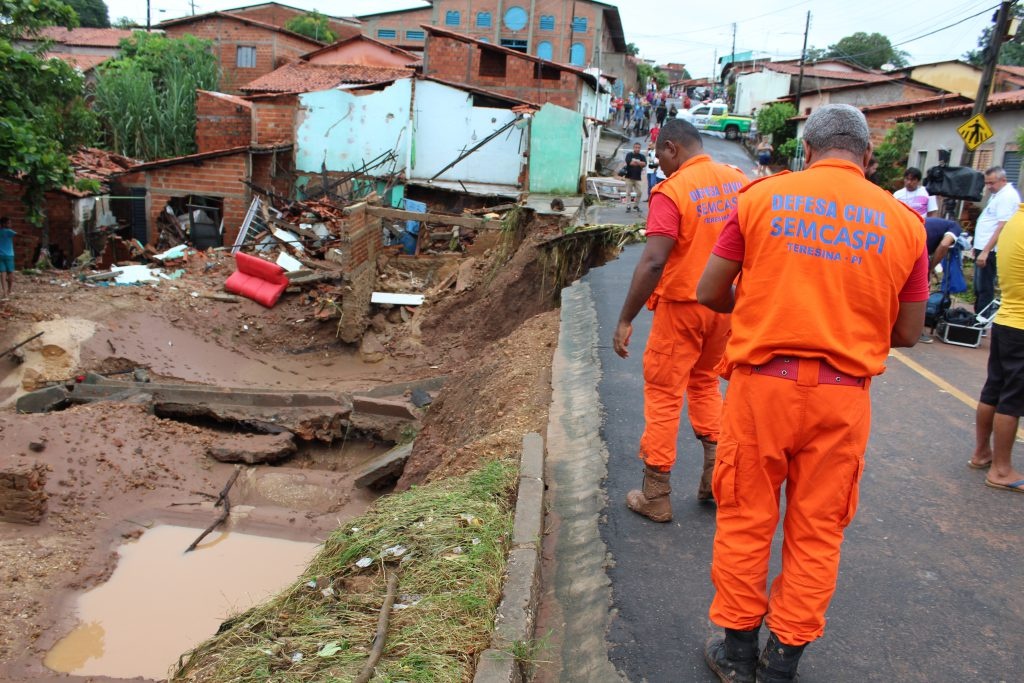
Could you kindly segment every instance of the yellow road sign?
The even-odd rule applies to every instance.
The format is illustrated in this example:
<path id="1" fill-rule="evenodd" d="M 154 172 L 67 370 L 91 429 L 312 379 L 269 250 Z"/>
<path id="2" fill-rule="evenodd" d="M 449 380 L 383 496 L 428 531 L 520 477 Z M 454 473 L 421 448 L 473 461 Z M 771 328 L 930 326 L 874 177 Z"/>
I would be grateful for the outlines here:
<path id="1" fill-rule="evenodd" d="M 983 115 L 979 113 L 958 128 L 957 132 L 964 141 L 969 151 L 973 151 L 979 146 L 992 137 L 994 133 Z"/>

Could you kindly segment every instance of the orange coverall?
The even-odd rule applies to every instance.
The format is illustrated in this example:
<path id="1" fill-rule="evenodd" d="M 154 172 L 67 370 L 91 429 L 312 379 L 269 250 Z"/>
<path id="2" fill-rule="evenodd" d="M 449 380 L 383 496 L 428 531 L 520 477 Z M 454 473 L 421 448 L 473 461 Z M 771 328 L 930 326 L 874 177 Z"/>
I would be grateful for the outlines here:
<path id="1" fill-rule="evenodd" d="M 655 313 L 643 358 L 645 429 L 640 441 L 639 456 L 647 465 L 668 472 L 676 461 L 676 446 L 681 410 L 685 393 L 691 425 L 697 436 L 710 442 L 718 442 L 722 402 L 716 368 L 723 354 L 729 331 L 729 316 L 711 311 L 696 302 L 696 286 L 723 225 L 735 206 L 736 193 L 748 180 L 737 168 L 713 162 L 707 154 L 700 154 L 691 158 L 666 180 L 656 185 L 651 194 L 664 194 L 677 206 L 680 216 L 679 231 L 658 285 L 647 306 Z"/>
<path id="2" fill-rule="evenodd" d="M 827 608 L 834 592 L 844 531 L 855 514 L 870 425 L 869 378 L 883 372 L 903 288 L 925 251 L 925 234 L 918 216 L 865 179 L 859 165 L 828 158 L 799 173 L 779 175 L 749 184 L 740 194 L 735 224 L 730 224 L 714 253 L 742 263 L 732 316 L 732 332 L 720 370 L 730 378 L 712 488 L 718 506 L 712 570 L 716 593 L 709 612 L 714 624 L 747 631 L 764 620 L 784 644 L 802 645 L 822 636 Z M 767 594 L 770 546 L 779 520 L 782 481 L 787 483 L 781 571 Z M 722 250 L 736 226 L 742 239 L 739 259 Z"/>

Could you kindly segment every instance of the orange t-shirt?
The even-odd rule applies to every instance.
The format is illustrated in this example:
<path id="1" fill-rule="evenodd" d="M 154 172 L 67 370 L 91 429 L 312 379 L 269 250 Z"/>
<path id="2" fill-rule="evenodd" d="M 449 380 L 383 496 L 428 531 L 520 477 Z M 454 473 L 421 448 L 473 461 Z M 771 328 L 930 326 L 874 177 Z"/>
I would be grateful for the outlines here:
<path id="1" fill-rule="evenodd" d="M 776 355 L 823 359 L 842 372 L 861 378 L 882 373 L 890 347 L 890 335 L 899 311 L 899 295 L 925 250 L 926 235 L 919 215 L 866 179 L 860 166 L 840 159 L 826 159 L 801 172 L 779 174 L 750 184 L 741 191 L 736 212 L 745 247 L 732 318 L 732 334 L 719 370 L 726 374 L 738 365 L 761 365 Z"/>
<path id="2" fill-rule="evenodd" d="M 679 228 L 675 244 L 654 293 L 654 297 L 675 302 L 696 301 L 696 287 L 723 226 L 736 205 L 737 192 L 748 182 L 746 176 L 734 167 L 714 162 L 706 153 L 690 158 L 668 178 L 653 188 L 651 202 L 660 193 L 670 199 L 679 211 Z"/>

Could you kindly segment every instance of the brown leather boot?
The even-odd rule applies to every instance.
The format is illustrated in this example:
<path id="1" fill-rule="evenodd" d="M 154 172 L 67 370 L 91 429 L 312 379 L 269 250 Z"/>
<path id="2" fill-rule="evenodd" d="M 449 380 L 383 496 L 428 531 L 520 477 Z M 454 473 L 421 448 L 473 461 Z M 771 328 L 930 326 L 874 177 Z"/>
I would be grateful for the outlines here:
<path id="1" fill-rule="evenodd" d="M 670 472 L 661 472 L 649 466 L 645 466 L 642 490 L 633 490 L 628 493 L 626 499 L 627 506 L 636 513 L 643 515 L 656 522 L 669 522 L 672 518 L 672 511 L 669 495 L 671 491 L 670 480 Z"/>
<path id="2" fill-rule="evenodd" d="M 701 442 L 703 446 L 704 454 L 702 475 L 700 480 L 697 498 L 700 501 L 704 501 L 713 500 L 712 485 L 713 472 L 716 460 L 717 443 L 707 441 L 702 439 Z"/>

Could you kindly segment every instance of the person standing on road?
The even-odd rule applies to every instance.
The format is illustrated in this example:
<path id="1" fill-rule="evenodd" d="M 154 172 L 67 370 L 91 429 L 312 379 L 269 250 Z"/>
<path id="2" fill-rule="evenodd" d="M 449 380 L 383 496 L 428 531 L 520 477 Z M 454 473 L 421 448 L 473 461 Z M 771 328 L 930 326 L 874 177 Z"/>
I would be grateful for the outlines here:
<path id="1" fill-rule="evenodd" d="M 989 201 L 976 222 L 973 245 L 973 251 L 975 264 L 974 273 L 975 302 L 974 309 L 976 314 L 981 313 L 991 304 L 995 296 L 995 284 L 997 276 L 997 242 L 1003 226 L 1016 211 L 1021 199 L 1017 190 L 1008 182 L 1004 168 L 996 165 L 985 172 L 985 186 L 991 193 Z"/>
<path id="2" fill-rule="evenodd" d="M 894 197 L 908 206 L 924 218 L 936 216 L 938 211 L 936 198 L 930 195 L 926 189 L 921 186 L 922 174 L 920 170 L 914 167 L 908 167 L 904 174 L 904 187 L 893 193 Z"/>
<path id="3" fill-rule="evenodd" d="M 757 166 L 756 173 L 757 177 L 764 177 L 771 174 L 770 167 L 771 157 L 774 149 L 771 144 L 769 136 L 764 136 L 756 147 L 757 161 Z"/>
<path id="4" fill-rule="evenodd" d="M 649 143 L 647 153 L 647 186 L 648 192 L 647 201 L 649 202 L 651 198 L 651 193 L 655 185 L 666 178 L 660 167 L 656 152 L 656 144 L 657 136 Z"/>
<path id="5" fill-rule="evenodd" d="M 1024 494 L 1024 474 L 1012 466 L 1012 451 L 1021 417 L 1024 413 L 1024 204 L 1017 211 L 1006 223 L 999 236 L 1001 305 L 996 315 L 992 329 L 987 378 L 982 390 L 976 412 L 976 448 L 968 465 L 975 469 L 990 468 L 984 484 L 989 487 Z"/>
<path id="6" fill-rule="evenodd" d="M 613 337 L 613 348 L 620 357 L 627 358 L 633 320 L 645 303 L 655 313 L 643 359 L 645 428 L 639 444 L 639 456 L 645 465 L 642 489 L 627 493 L 628 508 L 659 523 L 672 519 L 670 473 L 674 464 L 681 409 L 685 394 L 691 428 L 703 447 L 704 461 L 697 497 L 701 501 L 712 499 L 710 484 L 719 432 L 722 400 L 715 368 L 724 350 L 729 328 L 728 316 L 700 306 L 696 300 L 696 284 L 719 233 L 736 200 L 736 193 L 748 180 L 737 168 L 714 162 L 704 151 L 700 132 L 689 123 L 672 118 L 663 127 L 655 150 L 661 169 L 669 177 L 654 188 L 650 202 L 644 251 L 637 265 Z"/>
<path id="7" fill-rule="evenodd" d="M 13 242 L 13 238 L 17 233 L 10 228 L 9 218 L 0 216 L 0 298 L 7 299 L 13 291 L 13 276 L 15 269 L 15 254 Z"/>
<path id="8" fill-rule="evenodd" d="M 822 636 L 827 608 L 835 589 L 844 530 L 854 516 L 870 427 L 870 378 L 882 372 L 891 346 L 914 346 L 922 328 L 928 292 L 928 262 L 920 216 L 863 177 L 871 151 L 865 115 L 848 104 L 823 105 L 808 118 L 803 132 L 806 171 L 778 174 L 750 184 L 739 194 L 738 207 L 725 225 L 697 288 L 697 300 L 715 311 L 732 312 L 732 331 L 720 369 L 729 381 L 712 489 L 718 506 L 711 575 L 716 591 L 709 613 L 712 621 L 725 629 L 725 638 L 710 639 L 704 648 L 707 664 L 724 682 L 775 683 L 794 681 L 804 646 Z M 781 486 L 786 483 L 782 570 L 767 592 L 770 550 L 780 515 Z M 765 618 L 771 631 L 763 652 L 758 652 L 758 632 Z"/>
<path id="9" fill-rule="evenodd" d="M 641 152 L 641 143 L 634 143 L 632 152 L 627 153 L 625 160 L 627 202 L 626 213 L 634 208 L 639 215 L 640 212 L 640 204 L 643 194 L 641 187 L 641 182 L 647 162 L 646 158 Z"/>

